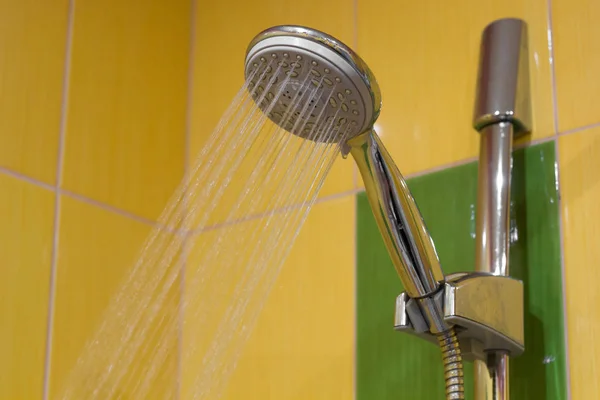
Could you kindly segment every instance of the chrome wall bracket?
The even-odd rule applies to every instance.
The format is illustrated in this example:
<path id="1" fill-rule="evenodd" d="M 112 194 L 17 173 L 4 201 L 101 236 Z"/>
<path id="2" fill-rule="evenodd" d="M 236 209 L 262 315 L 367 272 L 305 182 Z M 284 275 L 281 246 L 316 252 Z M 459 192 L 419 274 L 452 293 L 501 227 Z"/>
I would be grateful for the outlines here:
<path id="1" fill-rule="evenodd" d="M 485 360 L 488 352 L 502 351 L 512 356 L 519 356 L 524 349 L 523 300 L 523 286 L 521 281 L 508 277 L 475 272 L 447 275 L 447 280 L 442 289 L 435 295 L 435 300 L 443 311 L 444 320 L 448 324 L 455 327 L 464 359 L 468 361 Z M 416 301 L 403 292 L 396 298 L 395 330 L 413 334 L 437 345 L 437 337 L 430 332 L 428 325 Z"/>

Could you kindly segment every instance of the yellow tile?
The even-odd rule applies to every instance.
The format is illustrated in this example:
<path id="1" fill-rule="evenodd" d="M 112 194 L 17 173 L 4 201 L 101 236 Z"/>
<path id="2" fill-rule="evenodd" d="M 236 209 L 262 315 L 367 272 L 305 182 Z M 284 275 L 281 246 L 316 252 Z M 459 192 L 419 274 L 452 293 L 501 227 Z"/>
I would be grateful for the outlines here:
<path id="1" fill-rule="evenodd" d="M 51 184 L 55 184 L 58 142 L 60 125 L 62 90 L 65 65 L 65 49 L 67 38 L 68 0 L 56 0 L 40 2 L 35 0 L 16 1 L 0 1 L 0 45 L 2 56 L 0 87 L 0 165 Z"/>
<path id="2" fill-rule="evenodd" d="M 347 399 L 353 397 L 354 341 L 354 241 L 355 213 L 354 196 L 348 196 L 340 199 L 317 204 L 310 213 L 278 277 L 276 271 L 261 274 L 257 272 L 261 263 L 250 258 L 253 249 L 257 247 L 262 254 L 268 253 L 263 241 L 273 234 L 256 231 L 265 225 L 265 220 L 258 219 L 200 234 L 195 241 L 186 272 L 186 322 L 184 330 L 183 354 L 193 354 L 183 364 L 183 399 L 192 389 L 193 380 L 204 370 L 201 361 L 212 338 L 216 337 L 223 347 L 213 360 L 218 361 L 215 375 L 207 375 L 209 379 L 222 374 L 228 362 L 233 362 L 236 349 L 241 349 L 240 358 L 230 380 L 223 378 L 226 399 Z M 233 318 L 234 324 L 221 323 L 225 331 L 231 334 L 216 336 L 215 330 L 233 300 L 248 299 L 248 304 L 242 313 Z M 213 263 L 202 262 L 200 248 L 213 246 L 220 237 L 221 251 Z M 266 302 L 253 331 L 251 314 L 260 309 L 259 304 L 264 298 Z M 276 279 L 271 292 L 267 298 L 268 276 Z M 246 345 L 238 339 L 246 332 L 250 335 Z M 273 225 L 285 223 L 287 216 L 271 221 Z M 255 288 L 248 283 L 252 277 L 259 278 Z M 243 275 L 248 266 L 255 264 L 248 275 L 244 280 Z M 243 261 L 238 263 L 227 263 L 230 256 Z M 236 296 L 244 289 L 253 295 Z M 200 265 L 210 265 L 200 272 Z M 244 240 L 251 236 L 254 231 L 257 237 Z M 271 251 L 282 250 L 278 246 Z"/>
<path id="3" fill-rule="evenodd" d="M 0 174 L 0 213 L 3 217 L 0 227 L 0 252 L 2 259 L 0 270 L 0 361 L 0 399 L 4 400 L 41 398 L 43 390 L 43 383 L 47 328 L 47 319 L 52 249 L 54 205 L 54 193 L 5 175 Z"/>
<path id="4" fill-rule="evenodd" d="M 585 0 L 574 3 L 563 0 L 553 0 L 552 4 L 554 49 L 559 130 L 562 132 L 600 122 L 598 111 L 599 104 L 597 94 L 600 90 L 600 83 L 597 78 L 597 72 L 600 68 L 600 27 L 597 22 L 600 17 L 600 4 L 592 0 Z"/>
<path id="5" fill-rule="evenodd" d="M 184 152 L 189 41 L 190 2 L 186 0 L 151 2 L 139 0 L 99 2 L 91 1 L 77 1 L 75 9 L 75 16 L 64 171 L 64 187 L 70 190 L 150 218 L 157 217 L 182 176 Z"/>
<path id="6" fill-rule="evenodd" d="M 564 245 L 565 279 L 567 306 L 566 313 L 568 336 L 571 398 L 576 399 L 596 398 L 600 392 L 600 388 L 597 378 L 600 372 L 600 346 L 597 341 L 600 336 L 600 294 L 595 290 L 590 290 L 590 282 L 596 282 L 600 277 L 600 272 L 597 267 L 600 254 L 598 243 L 600 239 L 600 211 L 598 207 L 600 200 L 600 182 L 598 172 L 600 168 L 600 128 L 595 128 L 559 138 L 560 181 L 562 205 Z"/>
<path id="7" fill-rule="evenodd" d="M 115 388 L 118 394 L 130 398 L 164 399 L 173 397 L 176 386 L 177 336 L 177 323 L 166 325 L 159 321 L 176 321 L 179 310 L 172 300 L 180 298 L 179 283 L 175 284 L 163 303 L 147 300 L 155 298 L 149 288 L 154 278 L 163 279 L 154 263 L 142 270 L 151 274 L 145 279 L 140 271 L 130 275 L 144 240 L 150 232 L 149 226 L 85 203 L 63 196 L 61 200 L 60 242 L 57 275 L 50 383 L 51 398 L 90 399 L 92 390 L 98 389 L 101 398 L 114 398 L 105 393 Z M 147 369 L 155 361 L 159 343 L 165 346 L 160 348 L 169 352 L 165 360 L 160 363 L 151 375 Z M 142 396 L 141 391 L 148 383 L 147 376 L 152 378 L 152 396 Z M 112 371 L 103 385 L 99 373 L 111 365 Z M 87 350 L 89 341 L 97 339 L 96 332 L 101 332 L 100 345 Z M 152 305 L 157 305 L 158 320 L 149 320 Z M 121 339 L 125 328 L 132 329 L 132 339 Z M 63 398 L 64 390 L 72 390 L 74 394 Z M 141 321 L 137 326 L 132 323 L 140 315 Z M 121 301 L 114 301 L 119 295 L 124 296 Z M 141 345 L 140 349 L 134 347 L 135 342 Z"/>
<path id="8" fill-rule="evenodd" d="M 358 51 L 372 69 L 381 87 L 383 104 L 381 116 L 376 126 L 383 140 L 404 174 L 410 174 L 476 156 L 479 150 L 479 137 L 472 127 L 472 121 L 481 34 L 486 25 L 499 18 L 512 17 L 522 18 L 528 23 L 529 31 L 531 86 L 534 116 L 534 138 L 549 136 L 553 131 L 551 84 L 546 25 L 547 2 L 543 0 L 495 0 L 489 1 L 463 0 L 453 2 L 451 7 L 442 7 L 439 2 L 427 1 L 416 2 L 379 0 L 374 1 L 358 0 Z"/>
<path id="9" fill-rule="evenodd" d="M 326 3 L 316 0 L 311 0 L 302 2 L 267 0 L 259 4 L 231 0 L 219 1 L 200 0 L 197 7 L 194 58 L 194 82 L 191 151 L 192 156 L 198 153 L 243 83 L 244 73 L 244 60 L 246 49 L 252 38 L 261 31 L 274 25 L 291 24 L 304 25 L 326 32 L 352 46 L 354 38 L 353 7 L 353 0 L 333 0 Z M 352 169 L 348 163 L 337 162 L 334 167 L 321 192 L 322 196 L 342 192 L 353 188 Z"/>

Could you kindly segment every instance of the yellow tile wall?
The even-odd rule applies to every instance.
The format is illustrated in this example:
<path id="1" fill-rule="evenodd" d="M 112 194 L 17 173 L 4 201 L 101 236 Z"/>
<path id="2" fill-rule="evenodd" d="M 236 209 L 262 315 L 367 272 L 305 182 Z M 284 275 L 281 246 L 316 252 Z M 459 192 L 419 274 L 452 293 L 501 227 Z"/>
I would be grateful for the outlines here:
<path id="1" fill-rule="evenodd" d="M 273 398 L 296 400 L 312 399 L 317 400 L 352 399 L 354 395 L 354 287 L 354 243 L 355 203 L 352 195 L 340 199 L 323 202 L 314 207 L 284 266 L 239 362 L 225 396 L 229 400 L 248 398 L 260 399 Z"/>
<path id="2" fill-rule="evenodd" d="M 48 296 L 50 285 L 50 274 L 53 245 L 54 194 L 50 191 L 9 175 L 0 174 L 0 210 L 2 217 L 0 229 L 0 399 L 40 399 L 43 392 L 43 385 L 48 309 Z"/>
<path id="3" fill-rule="evenodd" d="M 54 301 L 54 321 L 52 333 L 52 360 L 50 376 L 50 399 L 59 399 L 70 373 L 83 353 L 86 344 L 100 324 L 105 316 L 104 312 L 113 296 L 117 294 L 134 263 L 151 227 L 143 223 L 64 195 L 61 199 L 61 214 L 59 234 L 60 247 L 56 270 L 56 293 Z M 153 388 L 156 398 L 172 398 L 176 390 L 176 368 L 171 368 L 170 380 L 158 380 Z M 77 388 L 83 394 L 90 394 L 89 388 L 95 381 L 80 383 L 68 381 L 73 388 Z M 134 375 L 130 379 L 140 379 L 139 375 L 135 375 L 142 365 L 137 364 L 143 360 L 135 360 L 130 368 Z M 176 354 L 177 344 L 176 339 L 172 343 L 173 348 L 172 352 Z M 168 361 L 164 367 L 168 369 L 167 364 L 177 362 L 174 357 Z M 130 399 L 132 394 L 119 393 Z M 111 348 L 103 350 L 109 352 Z M 80 388 L 87 386 L 87 390 Z"/>
<path id="4" fill-rule="evenodd" d="M 41 3 L 35 0 L 26 0 L 17 2 L 2 0 L 0 4 L 0 46 L 2 53 L 0 64 L 0 144 L 0 165 L 51 184 L 55 184 L 64 75 L 68 10 L 68 0 L 49 0 Z"/>
<path id="5" fill-rule="evenodd" d="M 247 313 L 257 310 L 264 295 L 268 295 L 267 300 L 246 345 L 242 348 L 237 365 L 225 389 L 224 399 L 349 399 L 353 398 L 354 344 L 354 242 L 355 204 L 353 196 L 345 196 L 338 199 L 320 202 L 314 206 L 269 296 L 266 282 L 269 272 L 262 273 L 254 294 L 249 296 L 246 311 L 228 327 L 235 330 L 233 338 L 242 333 L 243 327 L 252 322 Z M 249 290 L 245 286 L 235 289 L 250 261 L 253 250 L 251 245 L 225 244 L 221 247 L 243 263 L 218 263 L 218 267 L 210 266 L 200 275 L 211 283 L 204 284 L 191 283 L 196 282 L 201 253 L 196 251 L 204 243 L 210 246 L 220 237 L 233 242 L 242 235 L 250 235 L 265 224 L 265 218 L 260 218 L 196 235 L 186 271 L 186 297 L 193 300 L 186 314 L 182 354 L 193 356 L 183 358 L 183 398 L 191 398 L 195 382 L 203 368 L 202 359 L 216 334 L 217 327 L 238 291 Z M 227 351 L 217 351 L 213 357 L 216 373 L 210 377 L 217 382 L 221 378 L 221 374 L 237 357 L 227 358 Z M 217 337 L 229 346 L 241 343 L 225 335 Z M 270 220 L 274 224 L 281 224 L 286 221 L 283 215 Z M 210 308 L 195 316 L 194 310 L 208 304 Z M 202 398 L 217 398 L 217 393 L 211 392 Z M 210 388 L 215 391 L 216 383 L 211 382 Z M 211 292 L 194 293 L 204 289 Z M 271 263 L 267 263 L 267 267 L 276 267 Z M 216 259 L 222 262 L 224 255 Z"/>
<path id="6" fill-rule="evenodd" d="M 570 354 L 571 384 L 571 395 L 573 399 L 596 398 L 600 393 L 600 385 L 597 379 L 600 369 L 600 346 L 597 342 L 600 332 L 600 323 L 597 318 L 600 313 L 600 296 L 597 291 L 589 289 L 589 283 L 600 277 L 600 273 L 596 267 L 600 256 L 598 241 L 600 234 L 600 210 L 598 206 L 600 195 L 600 127 L 586 130 L 560 137 L 558 142 L 560 169 L 560 180 L 562 199 L 562 217 L 564 241 L 565 283 L 567 300 L 568 348 Z"/>
<path id="7" fill-rule="evenodd" d="M 3 49 L 0 65 L 0 207 L 2 214 L 0 253 L 2 257 L 0 272 L 0 400 L 56 398 L 61 385 L 102 316 L 102 312 L 137 253 L 151 226 L 184 173 L 190 42 L 191 2 L 186 0 L 146 2 L 131 0 L 98 3 L 84 0 L 0 2 L 0 43 Z M 159 373 L 152 390 L 160 398 L 172 398 L 176 392 L 177 334 L 172 341 L 173 349 L 164 364 L 165 373 Z"/>
<path id="8" fill-rule="evenodd" d="M 64 155 L 63 188 L 150 219 L 157 217 L 183 175 L 186 116 L 187 82 L 190 34 L 190 2 L 186 0 L 160 1 L 128 0 L 112 0 L 100 2 L 84 0 L 75 2 L 70 61 L 70 78 Z"/>
<path id="9" fill-rule="evenodd" d="M 560 165 L 571 398 L 592 398 L 600 393 L 595 380 L 600 350 L 593 339 L 600 333 L 594 292 L 589 290 L 595 271 L 598 215 L 594 215 L 599 197 L 596 183 L 600 130 L 591 128 L 600 122 L 597 79 L 600 7 L 593 1 L 542 0 L 477 2 L 461 0 L 446 8 L 435 2 L 340 0 L 317 2 L 265 1 L 258 4 L 241 1 L 180 0 L 147 2 L 136 0 L 102 2 L 55 0 L 43 3 L 0 1 L 0 42 L 3 52 L 0 73 L 0 202 L 4 223 L 0 225 L 2 265 L 0 272 L 0 399 L 41 399 L 44 389 L 53 394 L 83 343 L 154 220 L 242 82 L 243 53 L 249 41 L 258 31 L 276 24 L 304 24 L 328 32 L 357 49 L 376 74 L 383 92 L 384 109 L 376 127 L 403 172 L 408 175 L 442 167 L 477 156 L 478 135 L 470 127 L 480 34 L 485 25 L 498 17 L 520 17 L 528 21 L 535 130 L 530 140 L 556 140 Z M 351 398 L 353 389 L 353 302 L 354 198 L 346 193 L 357 188 L 349 161 L 337 162 L 321 194 L 323 202 L 316 206 L 275 287 L 228 388 L 229 399 L 252 393 L 258 398 Z M 57 190 L 60 209 L 57 264 L 52 265 L 54 205 Z M 52 319 L 52 343 L 46 343 L 49 315 Z M 300 332 L 298 324 L 317 329 Z"/>
<path id="10" fill-rule="evenodd" d="M 600 59 L 598 55 L 600 51 L 600 26 L 596 23 L 600 17 L 600 5 L 592 0 L 579 0 L 575 2 L 568 2 L 564 0 L 552 0 L 553 26 L 553 35 L 555 50 L 555 72 L 557 103 L 557 118 L 559 131 L 564 132 L 599 123 L 600 119 L 600 100 L 597 95 L 600 90 L 600 82 L 597 78 L 597 72 L 600 67 Z"/>
<path id="11" fill-rule="evenodd" d="M 600 238 L 598 206 L 600 199 L 600 191 L 598 187 L 598 172 L 600 168 L 600 131 L 596 127 L 600 121 L 600 101 L 597 96 L 599 85 L 595 75 L 600 65 L 599 47 L 600 30 L 595 22 L 600 15 L 600 7 L 595 1 L 581 0 L 574 3 L 563 0 L 552 0 L 552 35 L 554 47 L 556 112 L 554 116 L 559 136 L 557 143 L 561 198 L 564 269 L 566 298 L 566 311 L 570 375 L 571 399 L 597 398 L 600 394 L 600 387 L 596 378 L 600 370 L 600 347 L 595 343 L 600 331 L 598 318 L 600 299 L 594 291 L 587 290 L 590 282 L 599 274 L 594 266 L 598 259 L 597 243 Z"/>

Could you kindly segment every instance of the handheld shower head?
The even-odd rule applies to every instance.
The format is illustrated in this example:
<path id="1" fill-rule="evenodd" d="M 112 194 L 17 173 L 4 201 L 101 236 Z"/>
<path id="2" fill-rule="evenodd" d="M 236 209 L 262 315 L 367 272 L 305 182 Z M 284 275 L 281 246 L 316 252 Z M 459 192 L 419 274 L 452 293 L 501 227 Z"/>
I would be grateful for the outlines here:
<path id="1" fill-rule="evenodd" d="M 318 141 L 327 140 L 333 141 L 341 140 L 343 131 L 345 139 L 353 137 L 371 128 L 379 115 L 381 104 L 381 96 L 378 84 L 365 62 L 347 46 L 327 34 L 301 26 L 276 26 L 262 32 L 253 39 L 247 50 L 245 65 L 246 79 L 250 78 L 249 86 L 261 92 L 266 86 L 262 81 L 272 83 L 268 86 L 270 91 L 260 106 L 264 110 L 270 107 L 269 118 L 283 128 L 296 135 Z M 305 106 L 304 101 L 310 102 L 306 120 L 302 127 L 294 126 L 294 117 L 284 118 L 290 102 L 301 89 L 306 87 L 327 89 L 330 93 L 328 100 L 325 96 L 309 99 L 300 99 L 299 107 Z M 310 135 L 315 124 L 326 125 L 319 121 L 329 122 L 336 127 L 339 134 L 327 139 L 320 135 Z M 265 74 L 252 74 L 259 68 L 265 69 Z M 274 96 L 279 90 L 282 96 Z M 274 98 L 277 104 L 269 104 Z"/>
<path id="2" fill-rule="evenodd" d="M 400 172 L 372 128 L 381 110 L 381 93 L 373 74 L 362 59 L 343 43 L 324 33 L 300 26 L 278 26 L 263 31 L 254 38 L 248 47 L 245 63 L 245 75 L 256 102 L 272 121 L 288 131 L 303 138 L 318 141 L 344 141 L 343 145 L 350 151 L 359 167 L 373 212 L 393 263 L 409 296 L 418 301 L 433 333 L 443 332 L 448 329 L 442 318 L 440 309 L 432 298 L 441 288 L 444 278 L 435 249 L 416 204 Z M 306 87 L 329 92 L 329 97 L 321 96 L 293 106 L 310 109 L 301 125 L 289 116 L 290 100 L 300 98 Z M 338 127 L 334 135 L 313 135 L 315 129 L 326 129 L 328 122 Z"/>
<path id="3" fill-rule="evenodd" d="M 373 129 L 374 122 L 378 118 L 381 106 L 381 94 L 374 76 L 362 59 L 340 41 L 319 31 L 299 26 L 277 26 L 264 31 L 254 38 L 247 50 L 245 68 L 246 79 L 255 101 L 273 122 L 295 135 L 318 142 L 341 142 L 343 153 L 350 152 L 358 165 L 373 213 L 393 263 L 409 297 L 412 324 L 437 336 L 443 351 L 446 373 L 446 390 L 448 398 L 464 398 L 462 360 L 454 328 L 444 318 L 441 301 L 443 290 L 444 276 L 431 238 L 415 202 L 402 175 Z M 328 95 L 301 100 L 310 86 L 314 94 L 319 91 Z M 293 112 L 300 107 L 303 112 Z"/>

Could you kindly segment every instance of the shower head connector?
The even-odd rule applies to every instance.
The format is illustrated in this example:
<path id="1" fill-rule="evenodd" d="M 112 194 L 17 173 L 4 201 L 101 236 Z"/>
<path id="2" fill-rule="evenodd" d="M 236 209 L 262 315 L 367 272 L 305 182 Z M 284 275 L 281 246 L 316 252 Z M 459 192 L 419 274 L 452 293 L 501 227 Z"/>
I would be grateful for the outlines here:
<path id="1" fill-rule="evenodd" d="M 300 26 L 276 26 L 262 32 L 253 39 L 247 50 L 245 64 L 245 77 L 251 79 L 248 86 L 263 92 L 269 83 L 269 91 L 259 106 L 263 110 L 270 108 L 268 116 L 272 121 L 286 130 L 301 137 L 319 141 L 336 141 L 343 137 L 349 139 L 370 129 L 379 115 L 381 104 L 381 96 L 379 87 L 372 73 L 362 59 L 349 48 L 339 41 L 323 32 Z M 325 95 L 302 100 L 294 108 L 307 107 L 306 119 L 303 124 L 294 124 L 294 117 L 284 118 L 292 100 L 298 92 L 307 88 L 324 88 Z M 312 134 L 315 124 L 318 129 L 327 125 L 337 127 L 338 134 L 331 137 Z M 270 104 L 273 99 L 277 104 Z M 253 74 L 259 68 L 259 73 Z"/>

